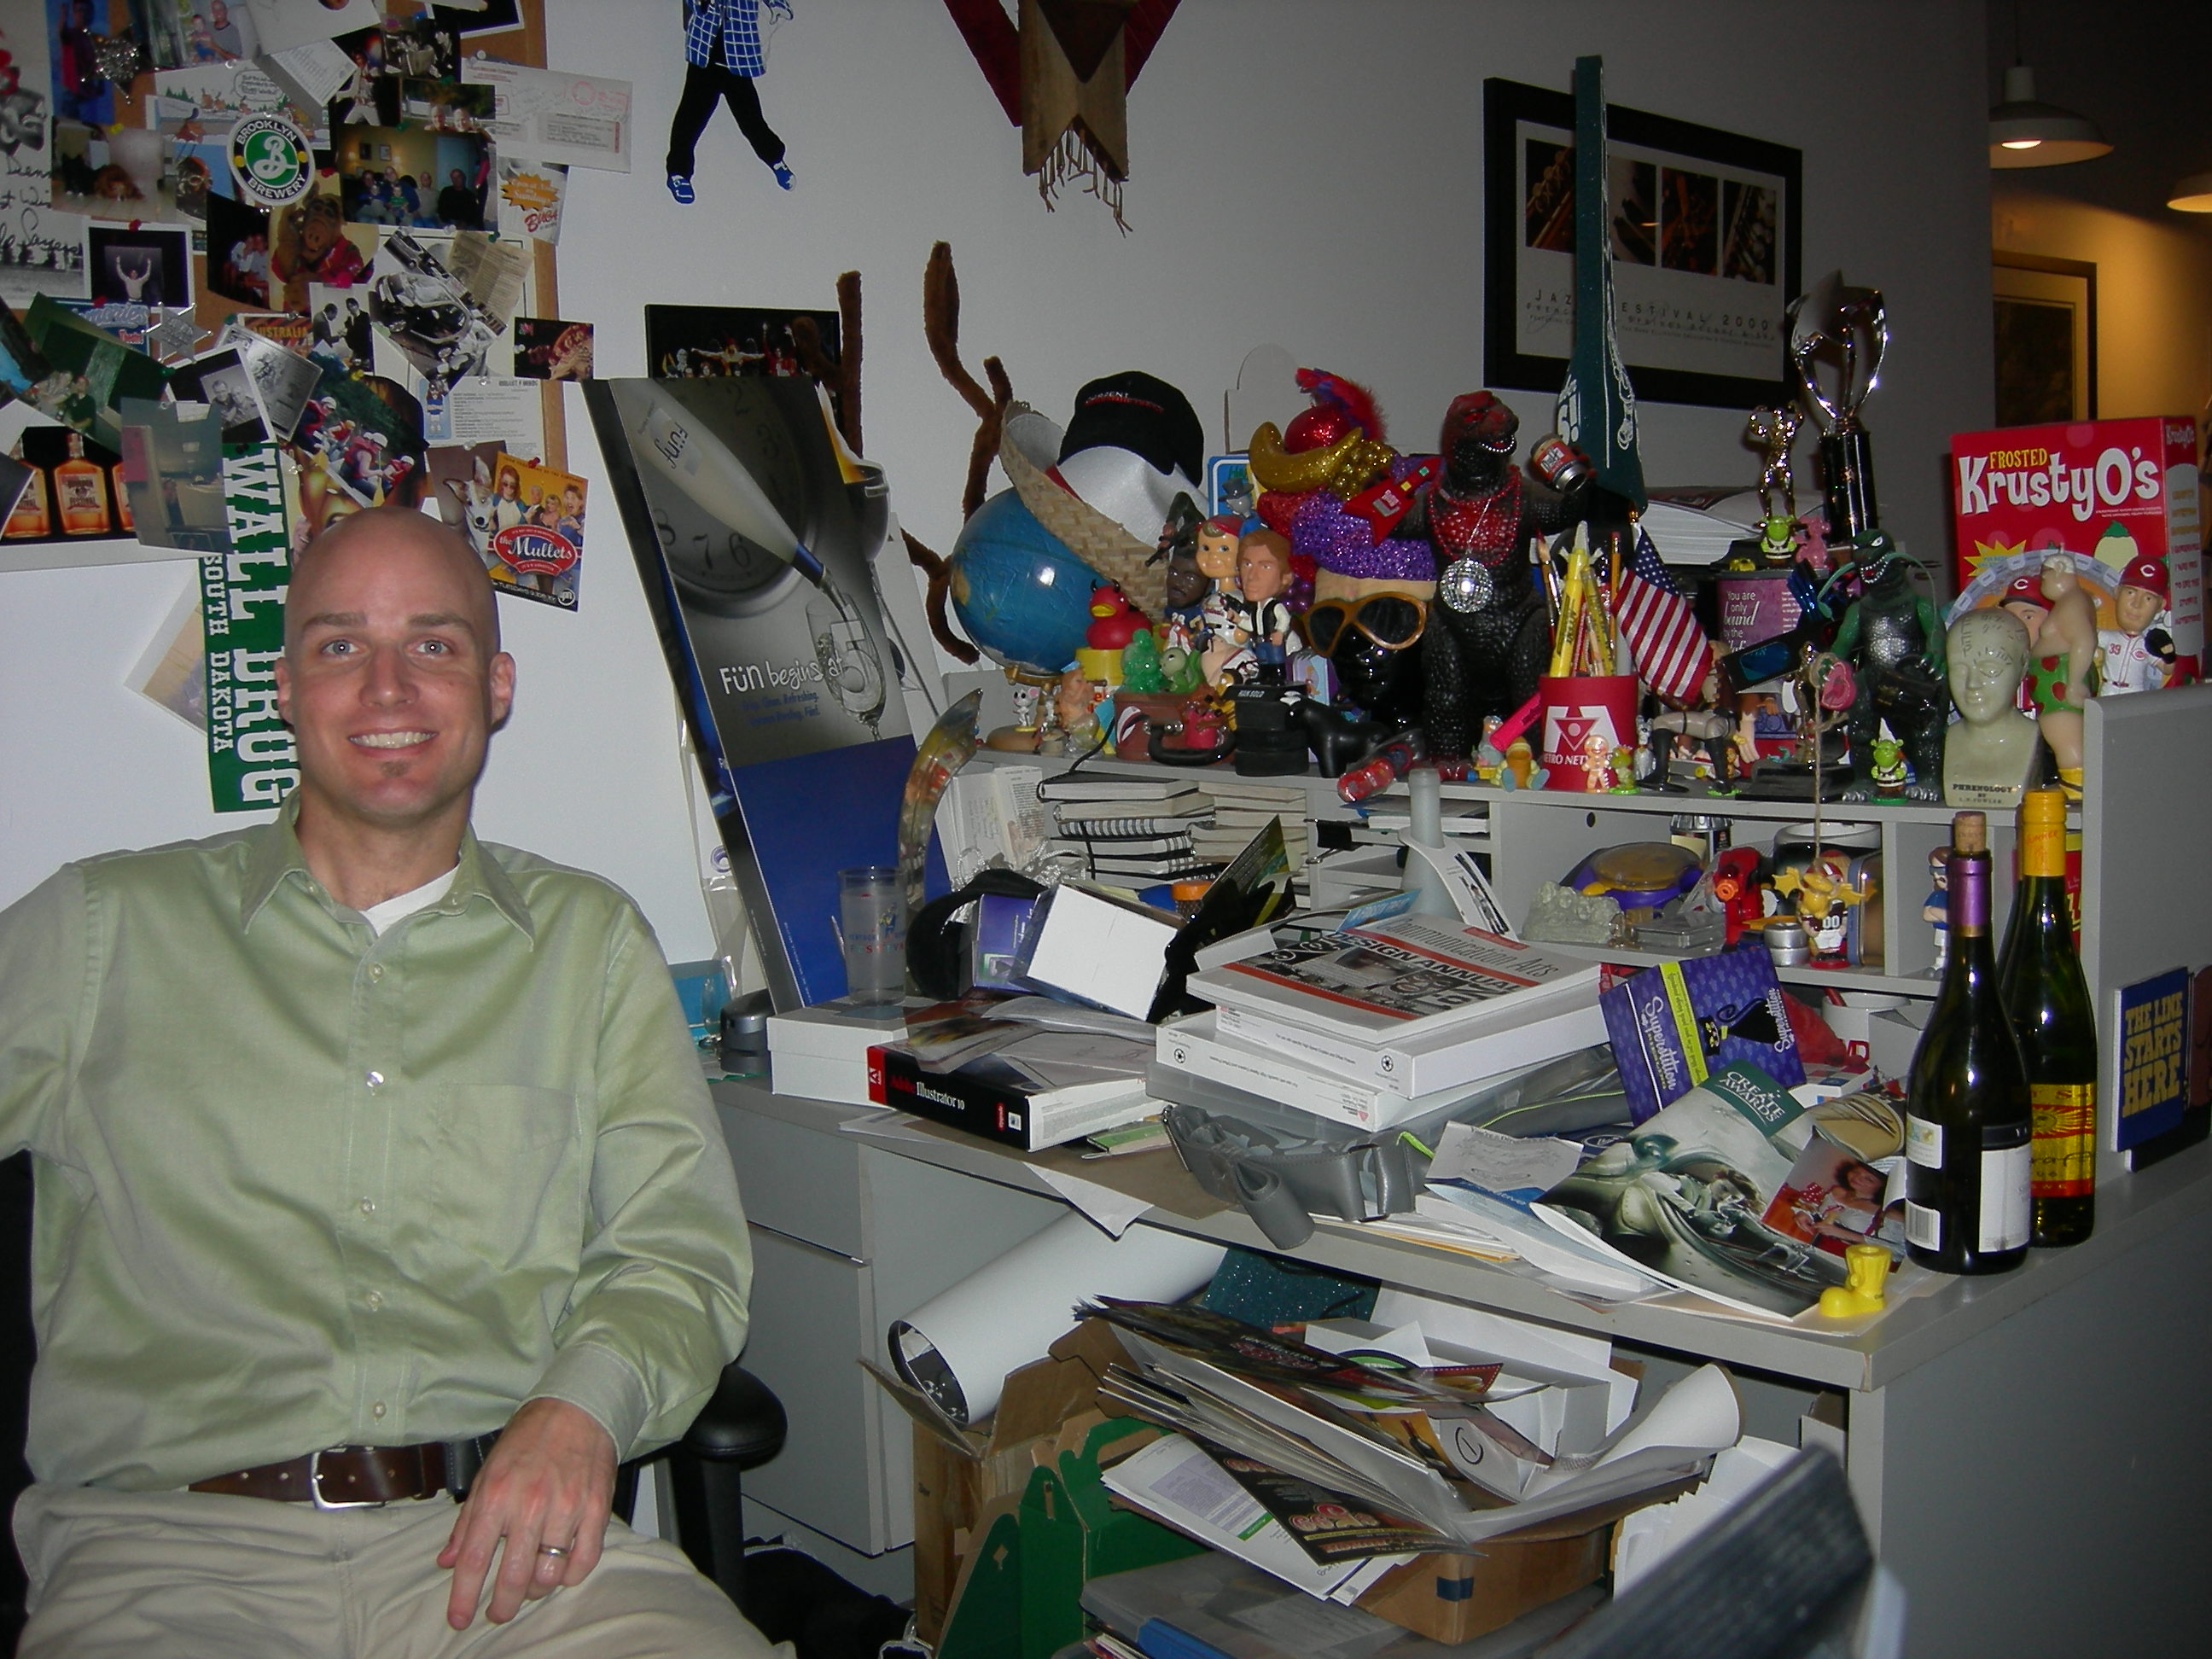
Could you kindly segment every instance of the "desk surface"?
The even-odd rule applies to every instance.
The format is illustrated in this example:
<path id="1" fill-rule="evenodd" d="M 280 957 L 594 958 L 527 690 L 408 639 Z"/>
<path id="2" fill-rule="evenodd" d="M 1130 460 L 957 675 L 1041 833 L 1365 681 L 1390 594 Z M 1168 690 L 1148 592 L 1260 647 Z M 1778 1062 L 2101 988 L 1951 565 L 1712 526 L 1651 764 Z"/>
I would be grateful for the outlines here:
<path id="1" fill-rule="evenodd" d="M 2088 1243 L 2063 1250 L 2033 1251 L 2024 1267 L 1988 1279 L 1956 1279 L 1905 1303 L 1868 1329 L 1849 1336 L 1717 1318 L 1668 1308 L 1590 1305 L 1492 1266 L 1326 1219 L 1291 1256 L 1330 1268 L 1577 1330 L 1850 1389 L 1875 1389 L 2085 1277 L 2107 1269 L 2212 1206 L 2212 1142 L 2099 1189 L 2096 1232 Z M 1275 1251 L 1248 1217 L 1206 1196 L 1170 1151 L 1086 1162 L 1065 1147 L 1029 1156 L 938 1126 L 906 1121 L 879 1109 L 842 1105 L 775 1094 L 757 1084 L 727 1079 L 713 1086 L 720 1103 L 832 1133 L 846 1133 L 890 1153 L 1050 1197 L 1060 1196 L 1040 1171 L 1056 1170 L 1153 1203 L 1142 1222 L 1229 1244 Z"/>

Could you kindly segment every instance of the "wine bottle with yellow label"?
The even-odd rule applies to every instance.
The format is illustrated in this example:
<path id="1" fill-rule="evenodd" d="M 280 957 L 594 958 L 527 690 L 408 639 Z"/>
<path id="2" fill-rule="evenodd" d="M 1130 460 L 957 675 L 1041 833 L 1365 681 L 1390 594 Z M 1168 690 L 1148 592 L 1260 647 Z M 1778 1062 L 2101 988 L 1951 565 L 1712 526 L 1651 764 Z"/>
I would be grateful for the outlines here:
<path id="1" fill-rule="evenodd" d="M 2094 1213 L 2098 1051 L 2093 1005 L 2074 941 L 2065 885 L 2065 802 L 2060 790 L 2027 791 L 2019 810 L 2019 880 L 1998 971 L 1999 994 L 2021 1042 L 2033 1104 L 2031 1242 L 2039 1246 L 2075 1244 L 2091 1237 Z"/>

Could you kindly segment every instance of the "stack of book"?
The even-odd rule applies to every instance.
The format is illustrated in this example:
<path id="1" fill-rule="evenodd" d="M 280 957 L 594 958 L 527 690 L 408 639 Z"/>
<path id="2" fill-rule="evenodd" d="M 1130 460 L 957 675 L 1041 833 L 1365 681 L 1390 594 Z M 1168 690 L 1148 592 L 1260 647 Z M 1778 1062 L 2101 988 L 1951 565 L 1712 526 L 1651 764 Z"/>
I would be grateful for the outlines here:
<path id="1" fill-rule="evenodd" d="M 1158 1103 L 1147 1099 L 1144 1073 L 1152 1043 L 1152 1028 L 1137 1019 L 1032 995 L 1006 1000 L 977 1000 L 930 1007 L 908 1015 L 902 1030 L 884 1034 L 865 1053 L 868 1100 L 1026 1151 L 1036 1151 L 1129 1124 L 1158 1112 Z"/>
<path id="2" fill-rule="evenodd" d="M 1133 782 L 1143 788 L 1167 787 L 1176 792 L 1169 794 L 1097 799 L 1060 797 L 1053 801 L 1056 822 L 1049 849 L 1066 870 L 1079 877 L 1121 885 L 1157 883 L 1192 872 L 1208 873 L 1222 860 L 1200 857 L 1194 839 L 1208 826 L 1212 803 L 1207 796 L 1180 781 L 1095 780 L 1107 785 Z M 1060 788 L 1090 788 L 1094 781 L 1078 778 L 1058 781 Z"/>
<path id="3" fill-rule="evenodd" d="M 1347 932 L 1316 934 L 1190 976 L 1190 993 L 1217 1006 L 1212 1015 L 1161 1028 L 1156 1052 L 1162 1066 L 1218 1082 L 1372 1133 L 1425 1117 L 1505 1073 L 1607 1041 L 1596 967 L 1553 958 L 1538 948 L 1441 917 L 1395 916 Z"/>
<path id="4" fill-rule="evenodd" d="M 1277 817 L 1282 822 L 1286 852 L 1294 870 L 1303 864 L 1309 845 L 1309 793 L 1302 787 L 1248 781 L 1231 775 L 1207 775 L 1203 787 L 1214 804 L 1210 827 L 1194 832 L 1194 851 L 1209 862 L 1224 863 L 1236 857 L 1259 831 Z"/>

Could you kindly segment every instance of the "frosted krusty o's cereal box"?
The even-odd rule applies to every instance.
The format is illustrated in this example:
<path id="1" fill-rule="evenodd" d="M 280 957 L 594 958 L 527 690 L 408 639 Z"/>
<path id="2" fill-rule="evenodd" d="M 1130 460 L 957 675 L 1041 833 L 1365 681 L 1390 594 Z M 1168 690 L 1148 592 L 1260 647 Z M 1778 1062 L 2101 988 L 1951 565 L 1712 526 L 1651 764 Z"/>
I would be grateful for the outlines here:
<path id="1" fill-rule="evenodd" d="M 2178 678 L 2200 678 L 2204 652 L 2204 601 L 2196 425 L 2183 415 L 2018 428 L 1954 436 L 1952 447 L 1958 594 L 1953 614 L 1992 601 L 2018 576 L 2039 571 L 2045 556 L 2061 550 L 2095 562 L 2105 600 L 2130 565 L 2143 558 L 2164 560 L 2168 586 L 2167 616 Z"/>

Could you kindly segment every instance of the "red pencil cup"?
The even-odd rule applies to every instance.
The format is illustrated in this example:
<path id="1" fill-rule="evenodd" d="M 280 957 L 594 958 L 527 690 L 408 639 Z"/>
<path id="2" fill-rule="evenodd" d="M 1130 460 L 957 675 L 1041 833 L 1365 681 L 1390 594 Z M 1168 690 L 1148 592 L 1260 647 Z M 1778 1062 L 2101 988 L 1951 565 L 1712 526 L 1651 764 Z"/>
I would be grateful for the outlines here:
<path id="1" fill-rule="evenodd" d="M 1616 747 L 1635 748 L 1638 682 L 1633 675 L 1544 677 L 1539 682 L 1540 720 L 1539 760 L 1548 774 L 1547 788 L 1582 793 L 1590 789 L 1589 769 L 1594 760 L 1601 776 L 1598 787 L 1611 787 L 1610 754 Z M 1588 742 L 1594 733 L 1604 740 L 1604 756 L 1594 757 Z"/>

